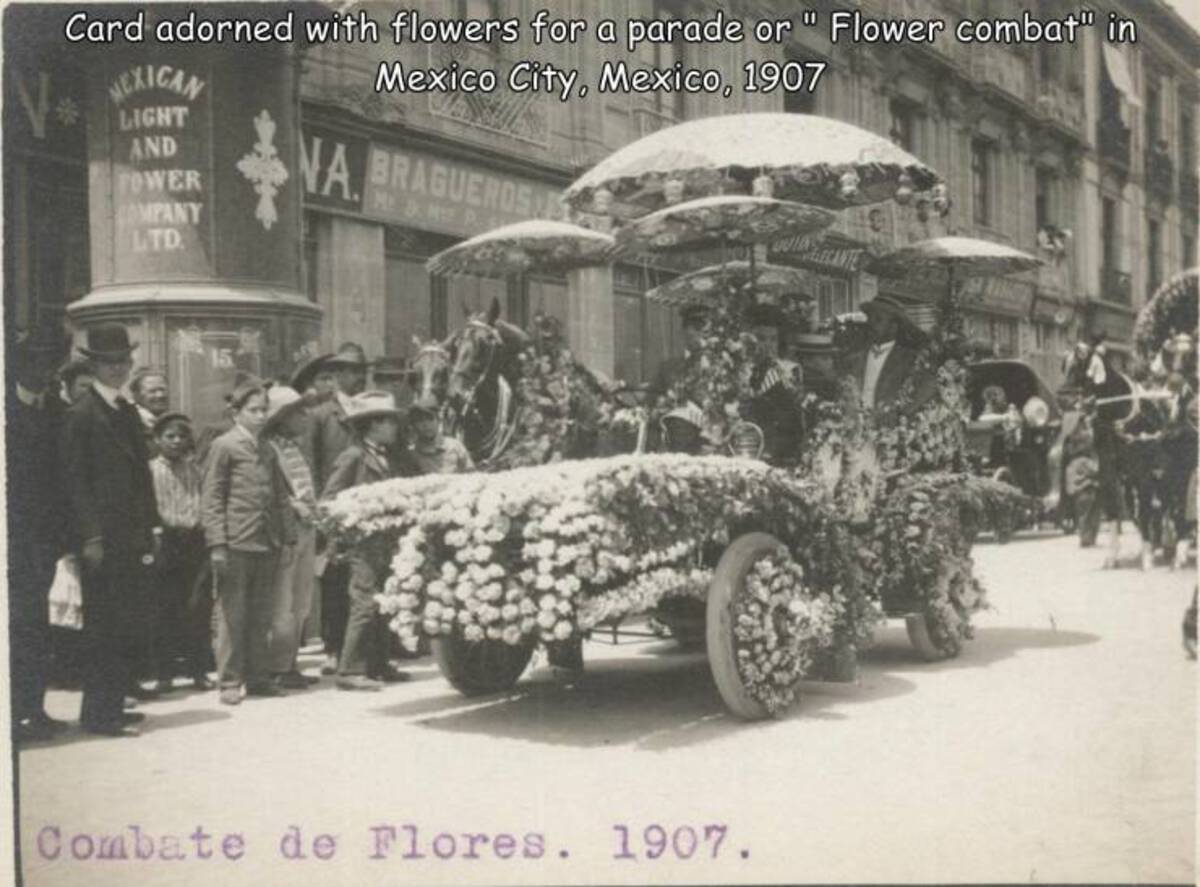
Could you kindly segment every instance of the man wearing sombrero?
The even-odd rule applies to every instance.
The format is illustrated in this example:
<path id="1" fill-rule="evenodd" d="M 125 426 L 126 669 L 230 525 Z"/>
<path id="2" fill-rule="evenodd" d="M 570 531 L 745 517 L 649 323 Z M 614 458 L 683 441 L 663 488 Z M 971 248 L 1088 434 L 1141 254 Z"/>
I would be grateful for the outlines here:
<path id="1" fill-rule="evenodd" d="M 902 303 L 891 297 L 881 294 L 862 305 L 860 310 L 866 315 L 871 343 L 864 349 L 851 352 L 844 357 L 843 372 L 855 380 L 858 385 L 863 405 L 874 409 L 893 403 L 899 396 L 906 382 L 916 371 L 917 359 L 925 337 L 910 319 Z M 926 371 L 922 371 L 916 382 L 910 407 L 915 409 L 931 399 L 936 392 L 936 380 Z"/>
<path id="2" fill-rule="evenodd" d="M 352 399 L 365 389 L 369 364 L 364 350 L 360 345 L 348 342 L 341 345 L 334 355 L 321 358 L 314 368 L 333 371 L 336 384 L 334 394 L 311 411 L 308 432 L 301 442 L 301 449 L 309 459 L 316 490 L 323 490 L 327 485 L 338 457 L 355 441 L 355 434 L 347 417 Z M 348 613 L 348 586 L 350 579 L 349 567 L 343 563 L 329 563 L 321 576 L 321 631 L 327 657 L 321 673 L 331 675 L 336 673 L 338 656 L 342 647 Z M 307 384 L 310 380 L 301 378 L 297 384 Z"/>
<path id="3" fill-rule="evenodd" d="M 402 476 L 415 476 L 418 471 L 406 454 L 397 454 L 396 444 L 401 430 L 402 412 L 397 408 L 393 394 L 381 391 L 367 391 L 357 395 L 349 402 L 348 419 L 356 431 L 357 440 L 342 452 L 323 491 L 323 498 L 331 498 L 350 488 Z M 409 679 L 409 675 L 393 668 L 388 661 L 388 633 L 375 599 L 381 588 L 382 580 L 368 559 L 355 552 L 350 558 L 349 609 L 343 645 L 339 657 L 337 688 L 350 691 L 379 690 L 382 684 Z"/>
<path id="4" fill-rule="evenodd" d="M 137 411 L 120 391 L 129 379 L 135 347 L 123 325 L 109 322 L 88 329 L 84 346 L 78 349 L 94 364 L 94 385 L 67 411 L 62 442 L 63 468 L 70 509 L 70 546 L 81 559 L 85 640 L 89 651 L 81 712 L 81 724 L 86 731 L 109 736 L 137 735 L 131 724 L 145 716 L 123 713 L 124 694 L 133 677 L 135 663 L 149 636 L 149 582 L 161 530 L 145 437 Z"/>

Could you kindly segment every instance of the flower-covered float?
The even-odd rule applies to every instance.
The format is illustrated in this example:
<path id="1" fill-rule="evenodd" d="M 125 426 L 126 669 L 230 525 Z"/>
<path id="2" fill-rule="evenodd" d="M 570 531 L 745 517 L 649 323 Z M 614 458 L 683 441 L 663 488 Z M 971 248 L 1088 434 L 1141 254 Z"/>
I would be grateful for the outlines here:
<path id="1" fill-rule="evenodd" d="M 780 337 L 759 334 L 765 328 L 811 334 L 811 301 L 784 282 L 791 269 L 758 264 L 752 251 L 746 264 L 726 261 L 672 282 L 679 298 L 709 295 L 706 320 L 671 381 L 653 400 L 614 405 L 605 385 L 589 385 L 559 337 L 532 335 L 532 347 L 505 348 L 493 315 L 472 317 L 443 369 L 426 373 L 427 381 L 448 376 L 448 404 L 462 415 L 515 416 L 511 421 L 484 422 L 487 472 L 394 480 L 346 491 L 325 506 L 324 527 L 342 551 L 357 549 L 386 579 L 377 600 L 392 629 L 410 650 L 430 638 L 443 675 L 465 695 L 506 690 L 520 677 L 540 644 L 554 656 L 593 632 L 641 615 L 672 614 L 671 629 L 699 622 L 715 684 L 729 711 L 748 720 L 779 714 L 791 703 L 801 677 L 843 677 L 884 617 L 904 617 L 914 644 L 927 660 L 955 655 L 985 597 L 972 571 L 970 547 L 976 533 L 1023 506 L 1014 488 L 964 474 L 962 363 L 954 359 L 962 322 L 954 310 L 944 311 L 921 365 L 936 382 L 934 396 L 887 411 L 861 409 L 857 390 L 814 395 L 797 363 L 778 354 Z M 715 225 L 719 243 L 749 247 L 783 235 L 783 221 L 807 229 L 828 224 L 827 213 L 772 202 L 772 195 L 832 207 L 912 198 L 914 186 L 933 189 L 947 208 L 935 173 L 867 132 L 793 115 L 760 115 L 755 121 L 779 130 L 770 150 L 747 168 L 742 147 L 727 152 L 725 139 L 703 143 L 719 150 L 679 171 L 671 159 L 590 174 L 566 192 L 567 203 L 611 227 L 613 199 L 627 208 L 675 213 L 669 247 L 712 238 L 713 190 L 749 187 L 752 198 L 719 198 L 756 224 Z M 595 440 L 623 430 L 636 441 L 637 453 L 575 460 L 574 452 L 606 452 Z M 481 393 L 510 390 L 484 411 Z M 618 230 L 618 244 L 631 249 L 640 239 Z M 858 165 L 846 160 L 847 139 L 857 143 Z M 729 117 L 708 124 L 719 128 L 746 123 Z M 504 366 L 512 375 L 504 385 L 492 385 Z"/>

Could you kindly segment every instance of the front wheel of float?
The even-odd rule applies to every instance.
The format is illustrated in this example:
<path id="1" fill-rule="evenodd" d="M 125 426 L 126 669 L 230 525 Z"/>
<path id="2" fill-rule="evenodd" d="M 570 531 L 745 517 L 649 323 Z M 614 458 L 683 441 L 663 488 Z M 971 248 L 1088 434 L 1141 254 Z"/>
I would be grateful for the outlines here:
<path id="1" fill-rule="evenodd" d="M 535 645 L 532 639 L 516 645 L 494 640 L 468 641 L 456 632 L 448 636 L 442 636 L 433 641 L 433 652 L 440 671 L 453 687 L 465 696 L 477 696 L 511 689 L 531 661 Z"/>
<path id="2" fill-rule="evenodd" d="M 785 548 L 779 540 L 766 533 L 754 532 L 739 537 L 726 548 L 719 561 L 708 589 L 705 630 L 708 660 L 713 677 L 723 701 L 734 715 L 747 720 L 758 720 L 771 716 L 766 706 L 749 694 L 743 684 L 738 670 L 734 629 L 734 607 L 738 597 L 743 592 L 747 576 L 755 563 L 765 556 Z"/>

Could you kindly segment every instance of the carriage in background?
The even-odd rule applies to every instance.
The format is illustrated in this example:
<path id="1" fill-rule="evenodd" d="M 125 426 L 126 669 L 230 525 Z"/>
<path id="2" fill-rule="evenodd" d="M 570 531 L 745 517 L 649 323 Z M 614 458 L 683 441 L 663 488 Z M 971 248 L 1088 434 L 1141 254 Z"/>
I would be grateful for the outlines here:
<path id="1" fill-rule="evenodd" d="M 1039 502 L 1038 512 L 1032 516 L 1035 521 L 1054 520 L 1061 525 L 1069 523 L 1068 513 L 1063 507 L 1063 475 L 1066 466 L 1062 464 L 1063 412 L 1051 390 L 1027 363 L 1012 358 L 975 361 L 967 368 L 967 397 L 970 411 L 967 429 L 967 445 L 975 470 L 982 475 L 1011 484 Z"/>

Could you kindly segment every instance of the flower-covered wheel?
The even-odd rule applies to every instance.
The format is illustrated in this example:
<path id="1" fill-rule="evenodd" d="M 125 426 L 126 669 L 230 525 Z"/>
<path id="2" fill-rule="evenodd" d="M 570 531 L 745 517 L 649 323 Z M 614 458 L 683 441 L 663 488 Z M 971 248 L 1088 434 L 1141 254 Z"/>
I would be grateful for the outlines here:
<path id="1" fill-rule="evenodd" d="M 961 653 L 963 637 L 970 637 L 967 613 L 960 612 L 958 602 L 973 596 L 971 585 L 973 577 L 959 565 L 943 564 L 935 581 L 942 592 L 931 598 L 924 612 L 908 614 L 905 618 L 907 632 L 910 642 L 924 661 L 933 662 L 957 657 Z"/>
<path id="2" fill-rule="evenodd" d="M 709 587 L 706 630 L 709 664 L 720 695 L 732 713 L 749 721 L 779 715 L 794 699 L 795 686 L 809 667 L 815 650 L 832 642 L 834 609 L 827 597 L 813 597 L 805 587 L 803 570 L 778 538 L 760 531 L 738 537 L 723 553 Z"/>
<path id="3" fill-rule="evenodd" d="M 477 696 L 506 690 L 512 687 L 527 667 L 532 657 L 535 645 L 532 637 L 514 646 L 504 641 L 490 640 L 469 641 L 456 632 L 433 641 L 435 659 L 442 674 L 453 687 L 466 696 Z"/>

